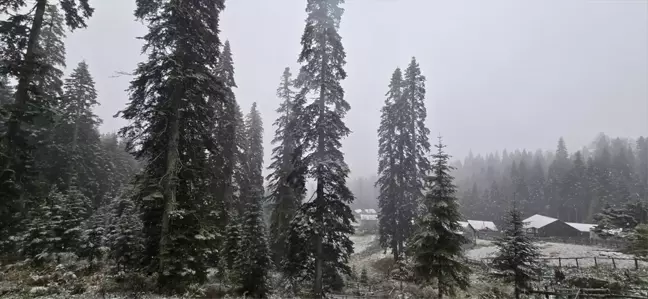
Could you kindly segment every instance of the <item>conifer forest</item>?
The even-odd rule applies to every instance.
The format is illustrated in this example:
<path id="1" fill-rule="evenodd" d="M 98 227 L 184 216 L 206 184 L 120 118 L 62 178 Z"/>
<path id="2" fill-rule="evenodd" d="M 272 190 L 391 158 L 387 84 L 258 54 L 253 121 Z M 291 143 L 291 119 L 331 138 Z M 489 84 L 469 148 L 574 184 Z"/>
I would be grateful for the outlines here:
<path id="1" fill-rule="evenodd" d="M 96 26 L 93 20 L 104 6 L 97 0 L 0 0 L 0 298 L 297 298 L 482 298 L 648 298 L 648 92 L 648 55 L 644 54 L 643 82 L 626 84 L 615 96 L 635 98 L 635 109 L 644 110 L 639 131 L 621 134 L 612 117 L 600 116 L 596 127 L 581 130 L 565 127 L 552 131 L 552 144 L 520 146 L 493 132 L 480 140 L 464 140 L 452 131 L 499 122 L 481 112 L 483 119 L 471 119 L 476 112 L 441 111 L 439 91 L 463 86 L 442 86 L 439 67 L 420 57 L 432 50 L 401 47 L 398 53 L 379 52 L 380 44 L 365 45 L 365 55 L 400 55 L 401 65 L 372 69 L 372 65 L 353 64 L 364 37 L 351 34 L 346 22 L 359 15 L 346 12 L 359 4 L 343 0 L 279 0 L 276 5 L 298 7 L 302 21 L 289 25 L 301 35 L 288 43 L 296 55 L 269 78 L 275 90 L 253 100 L 240 95 L 253 87 L 239 79 L 251 74 L 238 67 L 250 63 L 236 54 L 242 48 L 222 25 L 230 5 L 243 5 L 230 0 L 135 0 L 129 17 L 141 24 L 145 34 L 136 37 L 142 45 L 138 63 L 118 75 L 129 80 L 123 99 L 111 99 L 101 87 L 105 77 L 95 75 L 94 58 L 70 62 L 69 36 Z M 374 2 L 357 0 L 367 6 L 367 15 L 386 7 L 397 7 L 400 0 Z M 366 81 L 359 87 L 349 79 L 363 74 L 377 72 L 382 81 Z M 363 99 L 354 97 L 358 89 L 374 89 L 379 98 Z M 479 142 L 487 137 L 503 145 L 496 150 L 483 150 Z M 119 128 L 107 128 L 100 114 L 119 119 Z M 252 51 L 277 59 L 267 50 L 260 39 Z M 492 103 L 513 115 L 520 106 Z M 360 126 L 370 126 L 371 139 L 355 133 Z M 398 43 L 390 37 L 393 28 L 386 30 L 381 43 Z M 353 160 L 359 156 L 371 156 L 370 167 Z M 110 101 L 120 102 L 119 110 L 105 112 Z M 575 133 L 586 134 L 587 142 L 569 140 Z M 355 139 L 372 140 L 359 148 L 350 142 Z M 648 21 L 648 5 L 636 4 L 645 10 L 640 20 Z M 247 1 L 251 13 L 261 2 Z M 454 121 L 439 126 L 437 120 L 450 117 Z M 546 96 L 561 93 L 560 87 L 544 87 L 553 90 Z M 527 130 L 519 136 L 549 133 Z M 367 108 L 368 102 L 377 103 L 375 111 Z M 279 26 L 259 21 L 255 26 Z M 541 115 L 550 124 L 552 115 Z"/>

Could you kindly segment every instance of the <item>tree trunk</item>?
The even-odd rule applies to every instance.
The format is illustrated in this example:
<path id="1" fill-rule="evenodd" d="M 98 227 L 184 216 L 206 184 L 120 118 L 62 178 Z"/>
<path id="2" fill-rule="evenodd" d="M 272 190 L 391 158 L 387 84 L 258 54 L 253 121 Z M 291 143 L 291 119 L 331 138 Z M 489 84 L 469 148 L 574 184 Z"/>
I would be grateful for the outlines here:
<path id="1" fill-rule="evenodd" d="M 28 92 L 28 88 L 34 74 L 34 69 L 36 62 L 36 55 L 35 51 L 40 37 L 45 11 L 47 4 L 47 0 L 38 0 L 36 4 L 36 9 L 28 40 L 24 63 L 21 68 L 15 95 L 15 109 L 12 109 L 12 114 L 8 123 L 7 142 L 7 152 L 11 155 L 15 154 L 17 142 L 15 140 L 19 132 L 20 126 L 23 120 L 22 119 L 27 109 L 29 96 Z M 8 159 L 5 168 L 10 168 L 11 159 Z"/>
<path id="2" fill-rule="evenodd" d="M 179 122 L 179 97 L 182 93 L 178 89 L 172 95 L 171 102 L 173 100 L 169 117 L 168 131 L 170 129 L 167 152 L 167 160 L 166 171 L 164 175 L 163 186 L 164 209 L 162 218 L 160 239 L 159 246 L 159 267 L 160 275 L 165 270 L 166 256 L 169 250 L 168 246 L 169 238 L 170 215 L 175 207 L 176 203 L 176 196 L 179 165 L 179 139 L 180 135 Z"/>

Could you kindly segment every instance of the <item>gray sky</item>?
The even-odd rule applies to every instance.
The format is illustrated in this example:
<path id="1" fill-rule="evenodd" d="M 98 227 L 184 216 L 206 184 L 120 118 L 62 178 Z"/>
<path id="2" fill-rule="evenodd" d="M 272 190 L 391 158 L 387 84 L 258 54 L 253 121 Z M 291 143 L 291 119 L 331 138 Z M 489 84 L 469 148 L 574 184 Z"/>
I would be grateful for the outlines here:
<path id="1" fill-rule="evenodd" d="M 412 56 L 416 56 L 427 79 L 428 124 L 434 136 L 442 134 L 451 154 L 460 159 L 470 150 L 481 153 L 509 148 L 554 149 L 559 136 L 564 136 L 570 150 L 588 144 L 599 131 L 614 136 L 635 137 L 648 134 L 648 0 L 528 0 L 347 0 L 340 30 L 346 50 L 348 78 L 343 83 L 351 109 L 345 121 L 353 132 L 344 142 L 345 157 L 355 175 L 368 175 L 376 173 L 377 131 L 380 110 L 391 74 L 397 65 L 405 69 Z M 266 158 L 268 162 L 276 108 L 279 103 L 274 94 L 283 68 L 289 66 L 297 73 L 296 61 L 305 17 L 305 0 L 229 0 L 221 22 L 223 40 L 229 39 L 232 45 L 238 86 L 237 97 L 246 114 L 253 100 L 257 102 L 265 122 Z M 134 0 L 94 0 L 96 14 L 89 23 L 88 29 L 70 34 L 67 43 L 68 65 L 72 67 L 83 58 L 87 61 L 96 80 L 101 104 L 98 113 L 104 120 L 102 131 L 114 131 L 125 123 L 111 116 L 126 104 L 129 76 L 114 77 L 117 71 L 131 72 L 144 57 L 139 55 L 141 42 L 134 38 L 145 34 L 145 28 L 133 20 Z"/>

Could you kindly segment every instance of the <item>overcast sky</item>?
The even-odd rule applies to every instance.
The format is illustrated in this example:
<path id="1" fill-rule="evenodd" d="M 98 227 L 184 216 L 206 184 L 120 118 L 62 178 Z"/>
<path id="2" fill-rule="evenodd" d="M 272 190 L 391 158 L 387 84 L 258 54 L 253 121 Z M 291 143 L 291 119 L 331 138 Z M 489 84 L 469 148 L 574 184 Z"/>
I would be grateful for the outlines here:
<path id="1" fill-rule="evenodd" d="M 397 66 L 404 68 L 415 55 L 427 80 L 428 123 L 433 137 L 442 134 L 452 155 L 460 159 L 470 150 L 482 153 L 508 148 L 553 149 L 559 136 L 564 137 L 570 150 L 589 143 L 599 131 L 614 136 L 635 137 L 648 134 L 648 0 L 488 0 L 347 0 L 340 30 L 346 50 L 348 78 L 343 83 L 351 110 L 345 120 L 353 133 L 343 142 L 346 159 L 355 175 L 370 175 L 376 173 L 377 131 L 380 110 L 391 74 Z M 246 113 L 254 100 L 258 103 L 265 124 L 266 162 L 274 129 L 271 125 L 276 116 L 274 112 L 279 103 L 275 93 L 283 68 L 289 66 L 297 73 L 296 61 L 305 19 L 305 0 L 228 0 L 222 16 L 221 37 L 231 41 L 236 70 L 237 98 Z M 104 120 L 102 132 L 115 131 L 126 122 L 112 117 L 127 101 L 128 76 L 116 76 L 118 72 L 131 72 L 144 57 L 140 55 L 141 42 L 135 38 L 145 33 L 145 28 L 132 17 L 135 0 L 93 0 L 96 11 L 87 29 L 70 34 L 67 42 L 68 66 L 73 67 L 82 59 L 86 59 L 97 83 L 101 105 L 97 112 Z"/>

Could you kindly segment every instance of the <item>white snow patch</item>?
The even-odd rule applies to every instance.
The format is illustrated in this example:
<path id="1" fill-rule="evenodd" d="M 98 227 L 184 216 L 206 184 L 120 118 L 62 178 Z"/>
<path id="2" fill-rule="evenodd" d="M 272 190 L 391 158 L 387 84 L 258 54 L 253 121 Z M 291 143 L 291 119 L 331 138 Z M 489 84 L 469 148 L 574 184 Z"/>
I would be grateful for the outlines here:
<path id="1" fill-rule="evenodd" d="M 467 222 L 476 230 L 486 230 L 497 231 L 497 228 L 493 221 L 472 220 L 468 220 Z"/>
<path id="2" fill-rule="evenodd" d="M 593 224 L 577 223 L 576 223 L 566 222 L 566 224 L 582 232 L 589 232 L 597 225 Z"/>
<path id="3" fill-rule="evenodd" d="M 373 235 L 363 235 L 361 236 L 357 235 L 353 235 L 348 238 L 353 242 L 354 246 L 354 253 L 356 254 L 360 253 L 364 251 L 372 244 L 376 237 L 376 235 L 371 234 Z"/>
<path id="4" fill-rule="evenodd" d="M 538 242 L 537 244 L 541 252 L 542 257 L 547 258 L 555 258 L 546 261 L 552 265 L 558 265 L 559 263 L 563 266 L 576 266 L 576 260 L 573 258 L 578 258 L 578 267 L 594 267 L 596 264 L 601 265 L 613 266 L 612 257 L 617 268 L 634 268 L 636 264 L 634 260 L 635 256 L 613 251 L 603 248 L 595 246 L 588 246 L 572 244 L 547 242 Z M 492 258 L 496 256 L 498 250 L 494 243 L 484 240 L 477 239 L 477 245 L 482 245 L 465 252 L 468 258 L 479 261 L 486 258 Z M 639 260 L 640 267 L 648 267 L 648 263 Z M 561 257 L 560 261 L 556 258 Z M 597 258 L 595 263 L 595 257 Z"/>
<path id="5" fill-rule="evenodd" d="M 558 221 L 558 219 L 550 217 L 537 214 L 536 214 L 522 221 L 525 223 L 525 228 L 533 228 L 537 229 L 543 227 L 556 221 Z"/>

